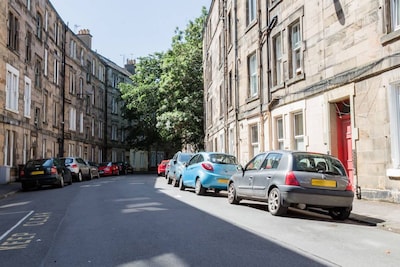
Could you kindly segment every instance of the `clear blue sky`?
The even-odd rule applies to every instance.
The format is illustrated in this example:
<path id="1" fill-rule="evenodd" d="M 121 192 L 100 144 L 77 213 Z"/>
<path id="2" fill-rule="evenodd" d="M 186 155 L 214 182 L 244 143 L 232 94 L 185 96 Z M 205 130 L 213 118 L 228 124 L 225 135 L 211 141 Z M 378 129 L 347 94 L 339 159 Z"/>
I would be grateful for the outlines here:
<path id="1" fill-rule="evenodd" d="M 92 49 L 102 55 L 108 58 L 123 67 L 127 59 L 134 59 L 151 54 L 168 50 L 171 46 L 171 41 L 177 27 L 183 31 L 186 27 L 188 23 L 201 15 L 201 9 L 204 5 L 208 11 L 212 0 L 93 0 L 49 0 L 53 5 L 64 22 L 68 23 L 70 29 L 76 33 L 81 29 L 89 29 L 92 36 Z"/>

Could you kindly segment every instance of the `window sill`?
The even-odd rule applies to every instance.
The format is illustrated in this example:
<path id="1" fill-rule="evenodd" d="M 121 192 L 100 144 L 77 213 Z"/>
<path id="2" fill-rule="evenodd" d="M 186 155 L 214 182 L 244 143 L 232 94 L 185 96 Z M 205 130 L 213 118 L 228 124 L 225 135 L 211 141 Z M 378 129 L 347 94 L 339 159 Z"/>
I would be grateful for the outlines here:
<path id="1" fill-rule="evenodd" d="M 283 89 L 285 86 L 285 84 L 283 83 L 276 85 L 271 88 L 271 93 L 274 93 L 281 89 Z"/>
<path id="2" fill-rule="evenodd" d="M 391 32 L 385 35 L 380 38 L 381 43 L 383 46 L 400 39 L 400 30 L 396 30 L 396 31 Z"/>
<path id="3" fill-rule="evenodd" d="M 395 180 L 400 180 L 400 169 L 387 169 L 386 171 L 386 175 L 390 178 L 388 179 Z"/>
<path id="4" fill-rule="evenodd" d="M 305 75 L 306 74 L 302 73 L 298 75 L 297 75 L 294 77 L 288 80 L 287 83 L 288 87 L 290 85 L 298 82 L 305 79 Z"/>

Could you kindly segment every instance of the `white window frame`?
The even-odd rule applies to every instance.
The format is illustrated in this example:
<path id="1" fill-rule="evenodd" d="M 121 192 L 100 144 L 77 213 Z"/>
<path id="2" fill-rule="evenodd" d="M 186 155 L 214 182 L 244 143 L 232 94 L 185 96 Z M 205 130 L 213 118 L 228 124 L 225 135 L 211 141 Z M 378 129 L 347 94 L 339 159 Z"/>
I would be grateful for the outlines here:
<path id="1" fill-rule="evenodd" d="M 301 50 L 302 38 L 300 21 L 297 21 L 297 22 L 291 25 L 290 27 L 290 31 L 291 39 L 290 37 L 291 45 L 291 59 L 292 77 L 294 77 L 302 73 L 302 55 Z"/>
<path id="2" fill-rule="evenodd" d="M 275 121 L 276 123 L 276 137 L 277 149 L 283 150 L 284 148 L 284 137 L 285 139 L 284 123 L 283 116 L 279 116 L 281 117 L 276 117 Z"/>
<path id="3" fill-rule="evenodd" d="M 251 157 L 253 157 L 258 154 L 259 154 L 260 150 L 259 149 L 259 126 L 258 124 L 254 124 L 249 126 L 250 130 L 250 135 L 251 149 L 251 153 L 252 153 Z"/>
<path id="4" fill-rule="evenodd" d="M 31 116 L 31 95 L 32 83 L 31 79 L 25 76 L 24 79 L 24 116 L 28 118 L 32 117 Z"/>
<path id="5" fill-rule="evenodd" d="M 5 135 L 4 154 L 4 165 L 7 166 L 13 166 L 14 164 L 14 151 L 15 135 L 16 135 L 14 131 L 8 130 L 5 131 Z"/>
<path id="6" fill-rule="evenodd" d="M 48 74 L 48 51 L 49 50 L 45 49 L 44 54 L 44 76 L 47 76 Z"/>
<path id="7" fill-rule="evenodd" d="M 390 129 L 391 135 L 390 133 L 391 141 L 391 153 L 392 165 L 393 169 L 397 169 L 400 170 L 400 135 L 398 134 L 400 131 L 400 116 L 399 112 L 400 108 L 400 83 L 389 86 L 389 94 L 388 98 L 389 104 Z"/>
<path id="8" fill-rule="evenodd" d="M 295 112 L 297 113 L 293 113 L 293 130 L 294 148 L 295 150 L 299 150 L 303 151 L 305 150 L 304 135 L 304 113 L 302 112 Z M 299 121 L 300 117 L 301 115 L 301 121 Z"/>
<path id="9" fill-rule="evenodd" d="M 391 0 L 391 19 L 392 29 L 393 31 L 400 30 L 400 0 Z"/>
<path id="10" fill-rule="evenodd" d="M 248 21 L 247 25 L 251 24 L 252 22 L 256 20 L 257 15 L 257 7 L 256 0 L 247 0 L 247 23 Z"/>
<path id="11" fill-rule="evenodd" d="M 12 111 L 16 113 L 18 113 L 18 108 L 19 88 L 19 71 L 15 68 L 12 66 L 8 64 L 6 64 L 6 109 Z"/>
<path id="12" fill-rule="evenodd" d="M 72 107 L 70 109 L 69 127 L 69 129 L 72 131 L 76 131 L 76 109 Z"/>
<path id="13" fill-rule="evenodd" d="M 254 53 L 249 56 L 248 61 L 249 81 L 249 90 L 250 97 L 253 97 L 257 95 L 258 93 L 258 88 L 257 69 L 257 53 Z"/>
<path id="14" fill-rule="evenodd" d="M 283 83 L 283 65 L 282 46 L 282 35 L 283 34 L 279 33 L 273 37 L 273 46 L 274 52 L 273 50 L 274 60 L 274 75 L 274 84 L 275 86 L 279 85 Z"/>
<path id="15" fill-rule="evenodd" d="M 84 115 L 82 111 L 80 114 L 80 121 L 79 132 L 82 133 L 83 133 L 84 123 Z"/>

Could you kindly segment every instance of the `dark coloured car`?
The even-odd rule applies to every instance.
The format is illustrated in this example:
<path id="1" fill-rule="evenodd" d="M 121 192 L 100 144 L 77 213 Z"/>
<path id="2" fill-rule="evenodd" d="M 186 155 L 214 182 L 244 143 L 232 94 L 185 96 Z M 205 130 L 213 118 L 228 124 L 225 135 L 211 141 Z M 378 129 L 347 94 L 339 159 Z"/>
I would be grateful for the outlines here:
<path id="1" fill-rule="evenodd" d="M 167 173 L 166 176 L 168 184 L 173 184 L 174 186 L 178 186 L 180 180 L 182 175 L 182 171 L 185 166 L 185 163 L 187 163 L 193 155 L 193 153 L 189 153 L 181 152 L 180 151 L 176 153 L 175 154 L 169 163 L 169 168 Z"/>
<path id="2" fill-rule="evenodd" d="M 84 180 L 84 179 L 88 180 L 91 179 L 90 170 L 90 168 L 82 158 L 76 157 L 63 157 L 65 158 L 60 158 L 60 159 L 71 172 L 72 176 L 74 180 L 80 182 Z"/>
<path id="3" fill-rule="evenodd" d="M 72 177 L 71 173 L 67 167 L 59 160 L 55 158 L 47 158 L 41 159 L 30 160 L 26 163 L 24 167 L 20 172 L 20 180 L 23 191 L 24 190 L 45 185 L 52 185 L 60 187 L 64 187 L 65 183 L 72 184 Z"/>
<path id="4" fill-rule="evenodd" d="M 98 168 L 98 164 L 94 162 L 90 161 L 86 161 L 86 163 L 90 168 L 90 177 L 91 175 L 90 179 L 96 178 L 100 178 L 100 176 Z"/>
<path id="5" fill-rule="evenodd" d="M 119 161 L 114 163 L 118 165 L 119 173 L 118 175 L 125 175 L 129 173 L 133 173 L 133 168 L 131 168 L 130 164 L 126 163 L 128 162 Z"/>
<path id="6" fill-rule="evenodd" d="M 179 188 L 183 190 L 188 187 L 195 188 L 195 193 L 198 195 L 204 195 L 208 189 L 212 189 L 217 193 L 222 190 L 227 190 L 227 185 L 230 177 L 237 172 L 238 163 L 235 156 L 229 154 L 217 152 L 198 152 L 186 163 L 182 173 L 182 177 L 179 181 Z"/>
<path id="7" fill-rule="evenodd" d="M 242 170 L 231 177 L 228 186 L 228 201 L 232 204 L 238 204 L 240 200 L 245 199 L 267 202 L 269 211 L 273 215 L 284 215 L 287 211 L 288 207 L 300 207 L 305 208 L 310 207 L 323 209 L 328 211 L 330 216 L 334 219 L 344 220 L 348 218 L 351 212 L 354 195 L 352 183 L 351 183 L 341 162 L 336 158 L 330 155 L 315 153 L 295 151 L 272 151 L 262 153 L 253 158 Z"/>

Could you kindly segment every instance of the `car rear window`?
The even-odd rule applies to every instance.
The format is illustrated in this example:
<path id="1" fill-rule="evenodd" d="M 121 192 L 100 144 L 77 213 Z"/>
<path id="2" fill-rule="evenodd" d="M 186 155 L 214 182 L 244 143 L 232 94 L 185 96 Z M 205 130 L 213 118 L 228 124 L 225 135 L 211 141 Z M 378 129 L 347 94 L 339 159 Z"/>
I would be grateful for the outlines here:
<path id="1" fill-rule="evenodd" d="M 293 155 L 294 160 L 293 169 L 294 171 L 298 171 L 317 172 L 330 174 L 335 175 L 339 175 L 346 176 L 346 172 L 343 166 L 339 160 L 333 157 L 327 156 L 329 155 L 315 154 L 299 153 Z"/>
<path id="2" fill-rule="evenodd" d="M 214 163 L 225 164 L 237 164 L 236 157 L 232 155 L 220 154 L 211 154 L 210 157 L 210 161 Z"/>
<path id="3" fill-rule="evenodd" d="M 182 154 L 184 153 L 180 154 L 180 160 L 181 162 L 185 162 L 189 161 L 192 156 L 192 154 Z"/>
<path id="4" fill-rule="evenodd" d="M 52 166 L 52 160 L 50 159 L 37 159 L 39 160 L 35 160 L 29 161 L 27 162 L 26 165 L 27 168 L 31 168 L 37 166 L 44 166 L 42 167 Z"/>

